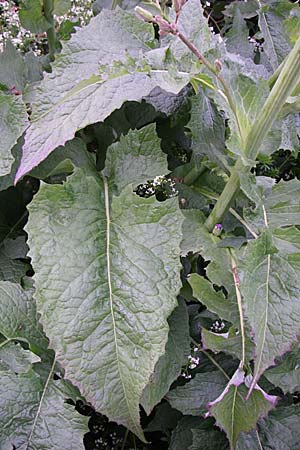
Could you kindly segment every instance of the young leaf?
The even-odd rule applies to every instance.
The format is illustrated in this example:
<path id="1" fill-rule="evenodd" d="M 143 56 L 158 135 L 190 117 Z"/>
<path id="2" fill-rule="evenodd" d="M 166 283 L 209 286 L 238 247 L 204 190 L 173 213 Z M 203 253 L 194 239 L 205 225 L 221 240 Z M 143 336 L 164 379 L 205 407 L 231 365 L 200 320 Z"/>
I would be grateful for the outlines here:
<path id="1" fill-rule="evenodd" d="M 160 401 L 168 391 L 173 381 L 180 375 L 182 366 L 186 364 L 190 349 L 190 340 L 187 308 L 184 301 L 179 298 L 179 304 L 168 319 L 169 327 L 170 329 L 164 355 L 160 357 L 155 367 L 154 373 L 151 375 L 149 384 L 146 387 L 142 396 L 141 403 L 148 416 L 156 404 L 160 402 Z"/>
<path id="2" fill-rule="evenodd" d="M 276 397 L 269 396 L 256 386 L 249 399 L 246 400 L 248 390 L 244 383 L 244 372 L 239 368 L 235 373 L 223 392 L 217 399 L 209 404 L 210 414 L 215 417 L 219 427 L 225 431 L 230 443 L 230 448 L 234 449 L 240 433 L 243 432 L 248 432 L 255 427 L 257 421 L 261 416 L 265 416 L 274 405 L 276 401 Z"/>
<path id="3" fill-rule="evenodd" d="M 138 131 L 131 132 L 118 143 L 110 147 L 105 169 L 101 175 L 93 168 L 76 169 L 73 175 L 62 185 L 43 185 L 30 206 L 30 216 L 27 228 L 29 236 L 30 253 L 35 271 L 36 297 L 42 323 L 50 340 L 50 346 L 56 350 L 58 359 L 66 371 L 66 377 L 80 387 L 87 400 L 112 420 L 123 424 L 144 440 L 139 421 L 139 401 L 158 360 L 164 353 L 168 335 L 167 319 L 176 305 L 176 296 L 180 283 L 179 243 L 181 238 L 182 217 L 175 198 L 160 203 L 154 198 L 140 198 L 133 191 L 137 184 L 167 171 L 166 159 L 160 149 L 160 142 L 155 133 L 155 126 L 151 125 Z"/>

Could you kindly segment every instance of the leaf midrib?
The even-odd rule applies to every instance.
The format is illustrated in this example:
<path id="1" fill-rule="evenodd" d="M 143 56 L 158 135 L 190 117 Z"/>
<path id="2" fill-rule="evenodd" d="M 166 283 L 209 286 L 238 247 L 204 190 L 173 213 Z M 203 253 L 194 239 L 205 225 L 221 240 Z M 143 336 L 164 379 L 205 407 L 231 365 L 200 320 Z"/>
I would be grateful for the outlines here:
<path id="1" fill-rule="evenodd" d="M 106 254 L 107 274 L 109 293 L 110 310 L 112 319 L 113 327 L 114 340 L 117 364 L 119 376 L 122 386 L 127 407 L 128 413 L 131 419 L 133 427 L 136 429 L 134 417 L 132 416 L 130 407 L 124 382 L 123 380 L 119 357 L 119 351 L 117 333 L 116 324 L 113 305 L 113 297 L 111 276 L 110 255 L 110 217 L 109 194 L 109 189 L 107 179 L 102 173 L 103 184 L 104 188 L 105 209 L 106 223 Z"/>

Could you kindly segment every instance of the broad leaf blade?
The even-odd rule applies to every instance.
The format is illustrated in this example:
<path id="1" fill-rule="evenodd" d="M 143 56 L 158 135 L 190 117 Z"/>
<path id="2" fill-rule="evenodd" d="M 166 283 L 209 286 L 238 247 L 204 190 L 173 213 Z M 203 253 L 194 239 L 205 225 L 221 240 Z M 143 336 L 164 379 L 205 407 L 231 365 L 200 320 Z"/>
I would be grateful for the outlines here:
<path id="1" fill-rule="evenodd" d="M 27 116 L 26 107 L 22 100 L 21 96 L 16 96 L 0 92 L 0 133 L 1 137 L 0 148 L 0 177 L 8 174 L 14 161 L 14 158 L 11 152 L 12 147 L 16 144 L 18 139 L 23 133 L 27 127 Z"/>
<path id="2" fill-rule="evenodd" d="M 176 305 L 176 294 L 179 287 L 179 251 L 182 217 L 175 198 L 159 204 L 154 198 L 144 199 L 134 194 L 133 189 L 143 176 L 152 177 L 167 171 L 166 160 L 160 149 L 160 143 L 154 132 L 154 126 L 149 126 L 137 132 L 132 132 L 118 144 L 111 147 L 105 173 L 102 177 L 93 169 L 77 169 L 64 185 L 43 185 L 30 207 L 30 217 L 27 229 L 29 234 L 30 252 L 35 270 L 36 296 L 41 319 L 53 348 L 58 352 L 58 359 L 66 370 L 66 377 L 79 386 L 87 399 L 112 420 L 125 425 L 143 439 L 143 435 L 139 423 L 139 401 L 160 356 L 164 353 L 168 335 L 167 318 Z M 119 177 L 125 168 L 129 171 L 129 182 Z"/>
<path id="3" fill-rule="evenodd" d="M 17 448 L 28 450 L 60 450 L 63 442 L 63 448 L 67 450 L 77 449 L 84 450 L 83 437 L 88 430 L 87 423 L 88 419 L 78 414 L 72 405 L 66 404 L 65 400 L 70 398 L 76 401 L 81 395 L 69 382 L 62 380 L 53 381 L 53 373 L 50 369 L 48 380 L 44 385 L 40 377 L 31 369 L 27 372 L 19 375 L 9 371 L 0 372 L 0 403 L 1 407 L 0 420 L 1 429 L 0 442 L 1 449 L 6 450 Z"/>
<path id="4" fill-rule="evenodd" d="M 265 372 L 265 375 L 271 383 L 272 383 L 276 386 L 280 387 L 285 394 L 289 392 L 292 393 L 300 390 L 300 353 L 298 349 L 293 350 L 277 360 L 276 366 L 269 369 Z"/>
<path id="5" fill-rule="evenodd" d="M 212 399 L 212 395 L 219 396 L 223 391 L 228 381 L 228 380 L 223 373 L 216 371 L 215 372 L 197 373 L 194 378 L 184 385 L 170 391 L 167 395 L 167 400 L 170 402 L 171 406 L 186 415 L 201 416 L 207 411 L 207 405 Z"/>
<path id="6" fill-rule="evenodd" d="M 243 263 L 241 267 L 241 290 L 244 300 L 247 317 L 252 328 L 256 345 L 256 353 L 254 367 L 254 378 L 252 388 L 266 368 L 274 364 L 274 358 L 289 350 L 291 344 L 299 333 L 300 309 L 297 305 L 299 300 L 299 279 L 298 274 L 286 258 L 278 253 L 273 244 L 271 234 L 267 230 L 259 239 L 249 243 L 243 255 Z"/>
<path id="7" fill-rule="evenodd" d="M 254 428 L 259 417 L 264 417 L 274 405 L 276 397 L 269 396 L 263 392 L 260 388 L 256 387 L 247 401 L 246 398 L 248 390 L 244 383 L 244 375 L 240 368 L 235 373 L 222 394 L 214 401 L 210 403 L 209 408 L 211 414 L 216 418 L 217 424 L 225 431 L 230 443 L 232 449 L 234 449 L 240 433 L 243 432 L 247 433 Z"/>
<path id="8" fill-rule="evenodd" d="M 179 304 L 170 317 L 168 321 L 170 329 L 168 337 L 168 341 L 166 345 L 165 354 L 161 356 L 150 379 L 150 383 L 146 387 L 142 396 L 141 403 L 148 415 L 149 415 L 156 404 L 160 402 L 160 401 L 168 391 L 173 381 L 180 375 L 182 366 L 186 364 L 190 349 L 190 341 L 188 317 L 187 309 L 185 303 L 182 299 L 179 299 Z"/>
<path id="9" fill-rule="evenodd" d="M 267 418 L 259 422 L 260 437 L 261 437 L 263 448 L 281 450 L 300 450 L 299 422 L 300 412 L 300 405 L 297 404 L 286 407 L 276 408 L 273 412 L 272 410 Z"/>
<path id="10" fill-rule="evenodd" d="M 191 117 L 188 126 L 191 130 L 193 140 L 192 143 L 193 154 L 197 161 L 205 156 L 227 170 L 228 164 L 225 149 L 225 121 L 217 109 L 215 103 L 211 100 L 202 92 L 191 99 Z"/>

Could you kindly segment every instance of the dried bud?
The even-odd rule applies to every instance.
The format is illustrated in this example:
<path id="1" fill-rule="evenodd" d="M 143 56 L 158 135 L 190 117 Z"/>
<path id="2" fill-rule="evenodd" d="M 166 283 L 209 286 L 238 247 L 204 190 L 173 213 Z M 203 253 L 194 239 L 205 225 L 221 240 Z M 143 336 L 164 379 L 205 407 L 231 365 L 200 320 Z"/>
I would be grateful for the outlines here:
<path id="1" fill-rule="evenodd" d="M 215 62 L 215 66 L 218 71 L 221 71 L 222 69 L 222 64 L 220 60 L 218 59 L 216 59 Z"/>
<path id="2" fill-rule="evenodd" d="M 216 224 L 212 232 L 212 234 L 216 236 L 220 236 L 222 234 L 223 228 L 222 224 Z"/>
<path id="3" fill-rule="evenodd" d="M 152 22 L 153 20 L 153 16 L 150 12 L 143 8 L 139 6 L 137 6 L 135 7 L 135 11 L 144 21 L 148 22 Z"/>

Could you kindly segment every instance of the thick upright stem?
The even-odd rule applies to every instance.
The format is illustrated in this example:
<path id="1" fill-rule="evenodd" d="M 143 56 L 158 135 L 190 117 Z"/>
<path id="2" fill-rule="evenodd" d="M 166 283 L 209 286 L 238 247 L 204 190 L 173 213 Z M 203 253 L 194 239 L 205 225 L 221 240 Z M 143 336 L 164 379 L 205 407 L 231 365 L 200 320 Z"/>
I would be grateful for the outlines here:
<path id="1" fill-rule="evenodd" d="M 300 81 L 300 38 L 299 38 L 288 56 L 274 85 L 262 109 L 258 115 L 246 139 L 244 151 L 245 156 L 251 160 L 255 160 L 262 144 L 266 136 L 280 112 L 288 97 L 293 91 Z M 239 158 L 225 187 L 212 212 L 206 222 L 206 226 L 211 232 L 216 223 L 220 223 L 231 205 L 240 188 L 239 176 L 239 172 L 246 170 Z"/>
<path id="2" fill-rule="evenodd" d="M 47 32 L 48 45 L 49 49 L 49 54 L 52 61 L 54 60 L 54 56 L 56 48 L 56 34 L 54 24 L 53 12 L 54 10 L 54 4 L 53 0 L 43 0 L 43 5 L 44 15 L 47 20 L 51 25 Z"/>

